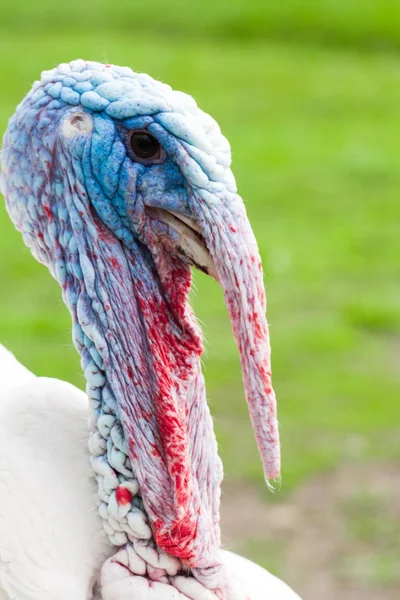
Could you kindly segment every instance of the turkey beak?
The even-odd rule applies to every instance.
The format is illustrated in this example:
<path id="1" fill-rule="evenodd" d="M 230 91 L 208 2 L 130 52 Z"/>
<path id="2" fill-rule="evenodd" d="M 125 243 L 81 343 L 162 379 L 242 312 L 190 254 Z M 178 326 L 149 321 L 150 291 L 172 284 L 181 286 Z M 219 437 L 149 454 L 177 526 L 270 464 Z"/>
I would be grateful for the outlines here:
<path id="1" fill-rule="evenodd" d="M 179 241 L 176 247 L 177 252 L 183 260 L 194 266 L 198 269 L 218 280 L 218 278 L 214 262 L 207 247 L 200 228 L 195 221 L 179 213 L 174 212 L 152 207 L 146 207 L 145 211 L 148 217 L 162 222 L 174 231 L 178 237 Z"/>

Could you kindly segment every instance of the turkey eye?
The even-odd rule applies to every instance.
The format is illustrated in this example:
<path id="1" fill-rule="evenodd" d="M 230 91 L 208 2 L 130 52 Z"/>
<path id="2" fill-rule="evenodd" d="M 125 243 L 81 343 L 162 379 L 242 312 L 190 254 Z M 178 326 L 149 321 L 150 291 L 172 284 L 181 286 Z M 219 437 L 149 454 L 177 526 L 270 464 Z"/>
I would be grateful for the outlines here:
<path id="1" fill-rule="evenodd" d="M 141 161 L 161 162 L 162 157 L 162 149 L 158 140 L 145 130 L 138 130 L 131 133 L 130 138 L 130 146 L 135 159 L 143 160 Z"/>

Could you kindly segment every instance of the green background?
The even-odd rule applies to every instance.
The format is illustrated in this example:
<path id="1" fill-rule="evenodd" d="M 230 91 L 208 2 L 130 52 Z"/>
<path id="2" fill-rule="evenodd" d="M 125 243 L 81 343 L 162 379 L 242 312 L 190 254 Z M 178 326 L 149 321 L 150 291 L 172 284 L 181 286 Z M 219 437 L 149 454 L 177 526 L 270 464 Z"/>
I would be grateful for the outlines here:
<path id="1" fill-rule="evenodd" d="M 274 385 L 277 393 L 282 436 L 283 482 L 281 493 L 272 498 L 264 489 L 260 466 L 247 415 L 237 354 L 220 288 L 205 276 L 196 274 L 193 302 L 207 339 L 204 363 L 208 394 L 228 478 L 256 484 L 267 502 L 282 502 L 311 477 L 350 463 L 359 465 L 400 459 L 399 355 L 400 351 L 400 140 L 400 3 L 388 0 L 284 1 L 273 3 L 238 0 L 168 1 L 72 2 L 55 4 L 47 0 L 21 1 L 0 6 L 0 131 L 4 130 L 11 113 L 41 71 L 78 57 L 132 66 L 193 95 L 201 107 L 216 118 L 232 146 L 234 171 L 260 246 L 264 265 L 273 353 Z M 85 386 L 71 338 L 69 316 L 50 274 L 32 259 L 0 206 L 0 340 L 37 374 L 58 377 Z M 257 547 L 251 553 L 263 563 Z"/>

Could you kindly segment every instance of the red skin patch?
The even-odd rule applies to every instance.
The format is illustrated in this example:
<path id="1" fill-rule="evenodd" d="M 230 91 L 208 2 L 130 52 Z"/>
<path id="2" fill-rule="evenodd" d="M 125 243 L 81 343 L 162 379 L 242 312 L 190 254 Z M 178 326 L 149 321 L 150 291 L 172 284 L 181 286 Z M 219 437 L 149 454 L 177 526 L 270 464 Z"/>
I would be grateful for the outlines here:
<path id="1" fill-rule="evenodd" d="M 189 565 L 196 557 L 196 553 L 193 547 L 192 543 L 197 534 L 197 521 L 187 516 L 180 520 L 176 520 L 169 526 L 167 531 L 163 530 L 163 524 L 161 520 L 157 520 L 153 525 L 153 529 L 155 537 L 156 544 L 161 548 L 182 560 L 187 561 Z"/>
<path id="2" fill-rule="evenodd" d="M 117 258 L 114 257 L 110 257 L 109 261 L 112 267 L 119 270 L 121 269 L 121 266 Z"/>
<path id="3" fill-rule="evenodd" d="M 109 244 L 112 246 L 115 245 L 119 245 L 119 242 L 113 234 L 104 223 L 103 223 L 90 203 L 89 202 L 88 209 L 88 215 L 93 221 L 96 227 L 99 239 L 100 240 Z"/>
<path id="4" fill-rule="evenodd" d="M 126 505 L 132 501 L 132 495 L 130 491 L 126 488 L 119 486 L 116 489 L 116 499 L 118 504 L 121 505 Z"/>
<path id="5" fill-rule="evenodd" d="M 52 220 L 53 218 L 53 212 L 52 214 L 51 208 L 46 205 L 43 206 L 43 211 L 49 220 Z"/>
<path id="6" fill-rule="evenodd" d="M 191 374 L 191 357 L 195 354 L 201 354 L 201 343 L 195 339 L 178 340 L 171 330 L 171 326 L 164 307 L 159 305 L 154 298 L 138 296 L 138 300 L 144 316 L 147 330 L 149 343 L 155 355 L 159 356 L 157 367 L 159 391 L 155 399 L 157 420 L 169 473 L 174 484 L 176 501 L 176 505 L 180 507 L 186 507 L 190 501 L 192 494 L 192 486 L 188 448 L 186 420 L 185 413 L 180 406 L 176 404 L 176 397 L 173 391 L 173 372 L 178 373 L 182 382 L 188 379 Z M 174 297 L 174 307 L 177 312 L 182 311 Z M 160 538 L 161 548 L 165 539 Z"/>

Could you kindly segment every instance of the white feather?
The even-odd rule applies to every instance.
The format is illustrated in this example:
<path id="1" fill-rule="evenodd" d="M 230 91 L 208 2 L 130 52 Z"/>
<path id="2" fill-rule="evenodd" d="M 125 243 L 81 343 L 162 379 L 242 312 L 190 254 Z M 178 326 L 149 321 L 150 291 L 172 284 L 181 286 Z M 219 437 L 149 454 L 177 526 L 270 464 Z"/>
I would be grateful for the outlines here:
<path id="1" fill-rule="evenodd" d="M 86 394 L 71 385 L 55 379 L 37 378 L 24 367 L 6 350 L 0 345 L 0 600 L 91 600 L 93 596 L 93 585 L 103 564 L 116 550 L 106 540 L 93 499 L 96 489 L 89 472 L 88 435 L 88 410 Z M 299 597 L 279 580 L 255 564 L 224 550 L 223 557 L 230 575 L 229 600 L 295 600 Z M 182 600 L 189 597 L 166 584 L 150 585 L 143 577 L 127 580 L 125 572 L 125 584 L 116 586 L 108 591 L 106 600 Z M 190 581 L 186 579 L 182 584 L 182 593 Z"/>

